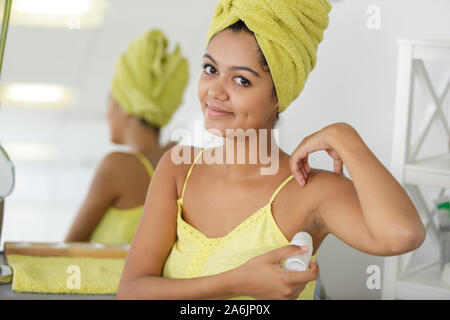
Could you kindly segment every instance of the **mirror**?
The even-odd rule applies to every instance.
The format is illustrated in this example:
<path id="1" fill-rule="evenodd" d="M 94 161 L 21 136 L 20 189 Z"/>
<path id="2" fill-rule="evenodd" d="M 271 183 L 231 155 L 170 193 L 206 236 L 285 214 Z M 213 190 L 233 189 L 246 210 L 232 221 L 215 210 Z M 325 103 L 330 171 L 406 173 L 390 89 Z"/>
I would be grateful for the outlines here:
<path id="1" fill-rule="evenodd" d="M 15 178 L 15 171 L 14 166 L 8 155 L 2 146 L 0 144 L 0 241 L 2 238 L 2 230 L 3 224 L 4 208 L 5 198 L 11 194 L 14 188 Z M 10 283 L 12 274 L 10 267 L 5 265 L 0 265 L 0 283 Z"/>
<path id="2" fill-rule="evenodd" d="M 15 170 L 14 165 L 8 155 L 5 149 L 0 145 L 0 199 L 4 199 L 11 194 L 14 188 L 15 178 Z"/>
<path id="3" fill-rule="evenodd" d="M 2 146 L 0 144 L 0 241 L 2 238 L 2 233 L 4 210 L 4 199 L 9 195 L 10 195 L 14 188 L 15 176 L 15 171 L 14 166 L 8 155 Z M 5 265 L 0 264 L 0 283 L 10 283 L 12 274 L 10 267 Z"/>
<path id="4" fill-rule="evenodd" d="M 0 242 L 2 238 L 2 233 L 4 210 L 4 199 L 9 195 L 10 195 L 14 188 L 15 178 L 15 171 L 14 166 L 5 149 L 0 144 Z M 12 0 L 6 0 L 4 3 L 3 9 L 0 39 L 0 75 L 2 68 L 7 34 L 11 9 Z M 11 281 L 12 272 L 10 267 L 0 264 L 0 283 L 7 283 Z"/>
<path id="5" fill-rule="evenodd" d="M 165 144 L 171 141 L 171 132 L 176 128 L 192 128 L 197 120 L 201 126 L 202 114 L 197 102 L 196 83 L 201 71 L 200 64 L 207 30 L 216 2 L 208 0 L 189 2 L 177 0 L 168 0 L 163 3 L 145 0 L 120 1 L 100 0 L 48 0 L 40 2 L 33 0 L 14 0 L 12 8 L 0 88 L 2 107 L 0 114 L 0 141 L 14 162 L 16 173 L 15 190 L 8 198 L 3 224 L 2 249 L 5 241 L 18 242 L 58 242 L 63 241 L 86 196 L 97 166 L 106 155 L 113 151 L 128 151 L 127 147 L 111 143 L 108 123 L 105 116 L 109 90 L 114 74 L 115 63 L 131 42 L 147 30 L 158 27 L 168 36 L 170 52 L 178 42 L 189 61 L 189 82 L 185 91 L 182 104 L 166 127 L 161 132 L 161 143 Z M 61 5 L 51 7 L 46 5 L 54 2 Z M 190 20 L 195 16 L 195 24 Z M 43 5 L 32 5 L 39 2 Z"/>

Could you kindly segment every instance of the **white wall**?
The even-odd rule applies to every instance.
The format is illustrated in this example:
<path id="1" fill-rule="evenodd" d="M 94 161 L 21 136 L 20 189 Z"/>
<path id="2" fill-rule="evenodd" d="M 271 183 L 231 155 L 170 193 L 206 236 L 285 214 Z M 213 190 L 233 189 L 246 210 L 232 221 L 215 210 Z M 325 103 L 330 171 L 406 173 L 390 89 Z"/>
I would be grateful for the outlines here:
<path id="1" fill-rule="evenodd" d="M 396 75 L 397 51 L 395 40 L 399 38 L 442 39 L 450 39 L 450 1 L 422 1 L 418 0 L 392 1 L 344 1 L 335 4 L 331 17 L 331 25 L 320 48 L 317 68 L 310 77 L 308 85 L 298 101 L 298 105 L 290 107 L 287 112 L 285 124 L 291 138 L 285 142 L 289 150 L 293 149 L 302 136 L 314 131 L 329 123 L 343 121 L 351 124 L 356 128 L 368 146 L 385 166 L 389 168 L 391 152 Z M 328 294 L 335 299 L 380 299 L 380 290 L 369 290 L 366 286 L 367 275 L 366 270 L 369 265 L 377 265 L 383 270 L 383 259 L 359 252 L 331 236 L 322 245 L 318 258 L 321 268 L 321 274 Z M 369 17 L 365 10 L 372 5 L 379 6 L 381 14 L 381 26 L 379 30 L 367 29 L 366 22 Z M 320 167 L 332 170 L 332 163 L 325 154 L 315 163 Z M 435 148 L 441 141 L 434 139 L 428 145 L 430 150 Z M 437 80 L 443 75 L 436 73 Z"/>
<path id="2" fill-rule="evenodd" d="M 172 130 L 181 127 L 192 128 L 193 122 L 202 120 L 196 96 L 196 81 L 200 73 L 200 65 L 206 33 L 216 1 L 206 0 L 185 1 L 177 0 L 155 1 L 141 0 L 113 1 L 105 26 L 96 32 L 75 34 L 67 30 L 63 35 L 10 26 L 2 82 L 37 78 L 48 68 L 45 78 L 75 84 L 80 94 L 75 105 L 70 110 L 54 111 L 5 108 L 0 112 L 0 140 L 6 148 L 14 142 L 33 141 L 44 142 L 56 148 L 55 160 L 30 161 L 10 152 L 17 168 L 16 190 L 6 201 L 6 211 L 2 240 L 61 241 L 84 196 L 97 163 L 106 152 L 115 148 L 108 141 L 108 129 L 103 118 L 105 97 L 113 74 L 113 62 L 131 40 L 148 28 L 159 27 L 174 41 L 179 41 L 190 62 L 191 78 L 182 106 L 163 132 L 163 141 L 168 141 Z M 304 137 L 333 122 L 344 121 L 354 126 L 369 147 L 387 168 L 390 162 L 396 73 L 396 38 L 450 39 L 450 1 L 401 0 L 393 1 L 343 0 L 335 2 L 330 18 L 330 25 L 319 48 L 317 65 L 300 97 L 280 117 L 279 127 L 282 148 L 290 153 Z M 382 258 L 364 254 L 350 247 L 334 237 L 330 235 L 321 246 L 318 257 L 322 279 L 328 295 L 331 299 L 380 299 L 381 291 L 366 288 L 366 270 L 369 265 L 383 266 Z M 42 42 L 50 52 L 55 45 L 59 53 L 75 64 L 63 74 L 51 68 L 54 57 L 30 46 L 30 38 L 42 37 Z M 381 11 L 381 29 L 372 30 L 367 28 L 367 7 L 377 5 Z M 310 157 L 312 166 L 332 170 L 332 162 L 324 151 Z M 86 50 L 72 50 L 60 43 L 73 36 L 73 46 L 79 45 Z M 43 63 L 46 68 L 37 68 L 27 64 Z M 435 67 L 436 77 L 440 76 L 440 67 Z M 437 140 L 431 142 L 431 148 L 438 144 Z M 34 67 L 38 74 L 29 75 Z M 33 59 L 26 58 L 34 52 Z M 49 41 L 56 37 L 61 41 Z"/>

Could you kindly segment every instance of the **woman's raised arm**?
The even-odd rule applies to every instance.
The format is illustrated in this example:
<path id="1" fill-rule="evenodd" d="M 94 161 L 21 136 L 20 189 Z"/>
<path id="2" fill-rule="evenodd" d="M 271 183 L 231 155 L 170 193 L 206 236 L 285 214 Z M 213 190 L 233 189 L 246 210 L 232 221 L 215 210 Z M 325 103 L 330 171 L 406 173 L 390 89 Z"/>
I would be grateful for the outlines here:
<path id="1" fill-rule="evenodd" d="M 305 138 L 292 154 L 290 159 L 291 169 L 299 183 L 304 186 L 311 170 L 308 164 L 308 156 L 313 152 L 324 150 L 333 158 L 335 171 L 338 175 L 332 173 L 315 175 L 313 179 L 318 187 L 323 200 L 319 202 L 316 212 L 326 230 L 351 246 L 359 250 L 373 255 L 384 256 L 398 255 L 414 250 L 422 244 L 427 234 L 413 203 L 404 189 L 368 148 L 354 128 L 345 123 L 334 123 Z M 342 175 L 344 163 L 351 176 L 351 180 Z"/>

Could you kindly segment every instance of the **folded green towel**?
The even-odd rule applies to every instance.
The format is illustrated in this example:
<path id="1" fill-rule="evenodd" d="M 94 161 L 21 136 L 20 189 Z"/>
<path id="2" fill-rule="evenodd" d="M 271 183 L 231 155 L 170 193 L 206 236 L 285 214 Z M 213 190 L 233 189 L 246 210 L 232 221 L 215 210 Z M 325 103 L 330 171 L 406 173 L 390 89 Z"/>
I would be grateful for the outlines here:
<path id="1" fill-rule="evenodd" d="M 8 264 L 13 268 L 13 275 L 12 290 L 17 292 L 50 293 L 91 294 L 116 294 L 124 265 L 125 259 L 96 258 L 80 257 L 43 257 L 11 254 L 7 256 Z"/>

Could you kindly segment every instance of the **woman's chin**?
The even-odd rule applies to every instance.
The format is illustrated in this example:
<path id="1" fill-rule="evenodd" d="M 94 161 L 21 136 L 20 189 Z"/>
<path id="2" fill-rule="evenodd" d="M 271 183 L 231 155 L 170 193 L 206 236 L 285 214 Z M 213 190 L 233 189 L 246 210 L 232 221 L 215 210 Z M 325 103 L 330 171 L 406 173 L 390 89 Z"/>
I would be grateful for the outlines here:
<path id="1" fill-rule="evenodd" d="M 233 129 L 233 125 L 234 121 L 230 121 L 232 117 L 215 117 L 208 114 L 204 114 L 204 121 L 205 129 L 213 129 L 211 130 L 217 129 L 217 130 L 225 132 L 226 129 Z"/>
<path id="2" fill-rule="evenodd" d="M 121 145 L 123 144 L 117 137 L 111 136 L 110 137 L 110 141 L 114 144 Z"/>
<path id="3" fill-rule="evenodd" d="M 217 126 L 213 126 L 207 125 L 205 122 L 205 130 L 210 134 L 219 137 L 224 137 L 226 133 L 226 129 L 224 128 L 218 128 Z"/>

